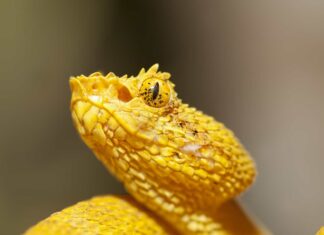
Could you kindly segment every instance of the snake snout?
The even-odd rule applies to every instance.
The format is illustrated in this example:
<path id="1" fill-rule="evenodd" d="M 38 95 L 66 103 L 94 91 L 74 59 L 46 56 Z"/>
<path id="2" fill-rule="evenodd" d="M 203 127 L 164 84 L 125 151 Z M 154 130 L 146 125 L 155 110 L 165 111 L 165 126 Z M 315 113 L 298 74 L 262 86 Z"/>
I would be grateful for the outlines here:
<path id="1" fill-rule="evenodd" d="M 85 90 L 80 81 L 78 81 L 80 80 L 74 77 L 71 77 L 69 82 L 71 91 L 72 93 L 72 95 L 77 95 L 75 94 L 81 95 L 85 95 Z"/>
<path id="2" fill-rule="evenodd" d="M 81 76 L 75 77 L 71 77 L 70 80 L 70 84 L 71 90 L 73 94 L 86 95 L 94 95 L 94 94 L 98 95 L 105 91 L 109 86 L 110 86 L 111 82 L 110 80 L 103 77 L 96 73 L 88 77 Z M 98 77 L 94 76 L 97 75 Z"/>
<path id="3" fill-rule="evenodd" d="M 108 78 L 100 76 L 101 75 L 96 73 L 88 77 L 81 76 L 75 77 L 70 78 L 70 85 L 72 93 L 72 99 L 80 99 L 86 98 L 90 99 L 92 97 L 101 97 L 101 101 L 110 102 L 114 100 L 125 102 L 127 102 L 134 98 L 133 97 L 127 85 L 115 78 Z"/>

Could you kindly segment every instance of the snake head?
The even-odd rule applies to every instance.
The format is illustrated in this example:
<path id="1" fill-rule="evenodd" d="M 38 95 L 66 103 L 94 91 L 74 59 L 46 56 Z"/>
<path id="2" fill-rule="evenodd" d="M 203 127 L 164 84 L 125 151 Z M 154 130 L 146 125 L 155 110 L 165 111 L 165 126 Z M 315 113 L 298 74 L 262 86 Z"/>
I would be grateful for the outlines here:
<path id="1" fill-rule="evenodd" d="M 129 77 L 125 76 L 119 77 L 112 73 L 110 73 L 105 76 L 98 72 L 92 74 L 88 77 L 84 76 L 73 77 L 69 80 L 72 92 L 71 107 L 72 115 L 80 134 L 85 135 L 91 134 L 97 125 L 101 125 L 101 127 L 106 129 L 105 131 L 121 132 L 126 131 L 128 136 L 140 136 L 144 139 L 151 139 L 155 128 L 154 127 L 155 123 L 161 116 L 165 116 L 169 111 L 179 103 L 177 96 L 173 88 L 174 84 L 169 81 L 170 73 L 165 73 L 157 72 L 158 67 L 157 63 L 146 72 L 143 68 L 136 77 Z M 105 142 L 107 136 L 99 142 Z"/>
<path id="2" fill-rule="evenodd" d="M 147 72 L 143 68 L 138 75 L 129 77 L 125 76 L 119 77 L 112 73 L 105 75 L 97 72 L 88 76 L 71 77 L 70 84 L 72 92 L 71 107 L 73 121 L 81 137 L 105 166 L 124 183 L 128 191 L 140 201 L 152 201 L 148 205 L 153 209 L 172 210 L 179 214 L 189 209 L 184 205 L 201 208 L 219 204 L 233 197 L 244 190 L 253 182 L 255 171 L 253 162 L 243 147 L 235 137 L 232 132 L 211 117 L 185 104 L 178 98 L 168 73 L 158 71 L 158 65 L 153 65 Z"/>

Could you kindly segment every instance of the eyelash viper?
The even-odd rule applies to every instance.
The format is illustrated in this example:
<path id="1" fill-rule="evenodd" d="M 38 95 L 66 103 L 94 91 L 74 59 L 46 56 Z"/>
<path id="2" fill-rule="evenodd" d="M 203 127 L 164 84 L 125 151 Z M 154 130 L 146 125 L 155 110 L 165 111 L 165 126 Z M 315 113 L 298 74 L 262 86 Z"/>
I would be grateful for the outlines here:
<path id="1" fill-rule="evenodd" d="M 82 75 L 69 79 L 72 92 L 71 105 L 72 118 L 75 126 L 82 139 L 109 171 L 121 181 L 131 196 L 101 196 L 79 203 L 54 214 L 27 230 L 27 235 L 46 234 L 216 234 L 235 234 L 244 235 L 269 234 L 266 230 L 257 225 L 241 208 L 233 198 L 248 188 L 253 182 L 256 172 L 254 163 L 247 152 L 230 130 L 221 123 L 184 103 L 178 97 L 168 73 L 158 71 L 157 63 L 146 71 L 142 69 L 137 76 L 126 76 L 118 77 L 113 72 L 106 75 L 96 72 L 87 77 Z"/>

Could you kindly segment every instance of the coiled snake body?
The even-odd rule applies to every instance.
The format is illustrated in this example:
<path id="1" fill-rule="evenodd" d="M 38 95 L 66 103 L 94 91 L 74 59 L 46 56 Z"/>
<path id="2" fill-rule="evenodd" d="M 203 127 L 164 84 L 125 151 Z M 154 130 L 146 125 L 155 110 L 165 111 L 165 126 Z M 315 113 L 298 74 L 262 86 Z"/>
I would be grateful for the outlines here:
<path id="1" fill-rule="evenodd" d="M 71 77 L 70 84 L 72 92 L 71 107 L 73 121 L 82 139 L 104 165 L 121 181 L 132 196 L 101 196 L 77 204 L 52 215 L 28 230 L 27 235 L 42 234 L 230 234 L 251 235 L 263 233 L 240 208 L 233 198 L 243 191 L 252 183 L 255 176 L 255 166 L 249 155 L 230 130 L 209 116 L 185 104 L 178 98 L 168 73 L 158 71 L 158 65 L 154 65 L 146 72 L 143 68 L 137 76 L 119 77 L 112 73 L 105 75 L 97 72 L 88 76 Z"/>

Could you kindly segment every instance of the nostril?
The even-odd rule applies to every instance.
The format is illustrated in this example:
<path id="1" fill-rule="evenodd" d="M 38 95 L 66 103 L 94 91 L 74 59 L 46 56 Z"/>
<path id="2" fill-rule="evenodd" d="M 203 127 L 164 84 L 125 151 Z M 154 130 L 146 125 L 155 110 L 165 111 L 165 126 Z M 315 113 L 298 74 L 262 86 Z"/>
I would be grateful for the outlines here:
<path id="1" fill-rule="evenodd" d="M 132 98 L 132 97 L 129 91 L 125 86 L 120 86 L 122 87 L 118 88 L 118 99 L 124 102 L 127 102 L 131 100 Z"/>

